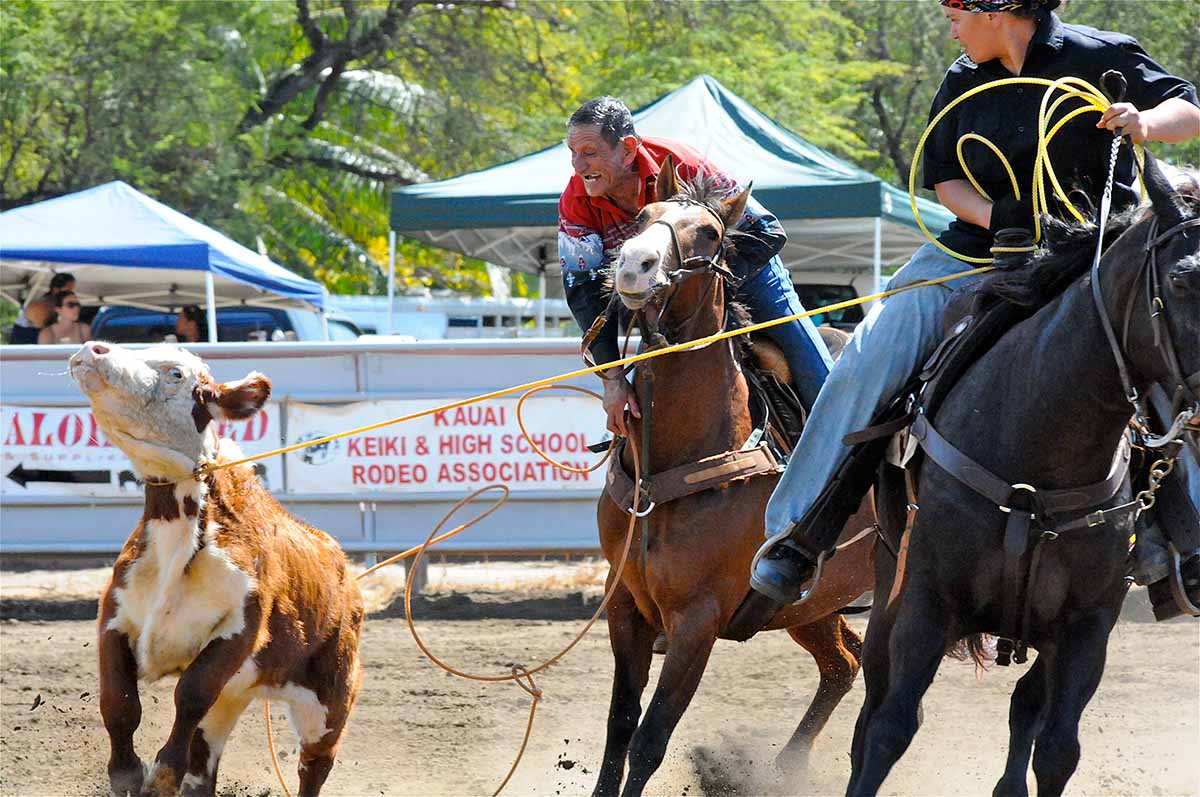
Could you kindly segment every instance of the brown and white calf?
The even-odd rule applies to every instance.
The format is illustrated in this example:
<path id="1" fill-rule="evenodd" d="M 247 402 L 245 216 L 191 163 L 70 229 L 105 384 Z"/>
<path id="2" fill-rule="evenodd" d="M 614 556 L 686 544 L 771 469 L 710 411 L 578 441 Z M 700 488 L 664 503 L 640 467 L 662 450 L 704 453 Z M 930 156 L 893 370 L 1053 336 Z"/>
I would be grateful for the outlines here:
<path id="1" fill-rule="evenodd" d="M 214 794 L 217 766 L 225 743 L 240 714 L 254 697 L 283 701 L 302 744 L 299 767 L 300 793 L 315 796 L 330 772 L 342 733 L 360 687 L 359 640 L 364 613 L 362 597 L 339 546 L 328 534 L 295 520 L 263 489 L 248 466 L 219 470 L 197 482 L 191 473 L 202 462 L 240 457 L 230 440 L 218 440 L 213 421 L 251 418 L 270 396 L 270 382 L 258 372 L 232 383 L 216 383 L 199 357 L 171 346 L 135 350 L 89 341 L 70 360 L 71 374 L 88 397 L 100 428 L 128 456 L 145 481 L 145 512 L 116 562 L 99 612 L 100 705 L 112 750 L 107 771 L 114 794 Z M 176 673 L 175 724 L 148 771 L 134 750 L 133 737 L 141 719 L 138 680 L 151 681 Z"/>

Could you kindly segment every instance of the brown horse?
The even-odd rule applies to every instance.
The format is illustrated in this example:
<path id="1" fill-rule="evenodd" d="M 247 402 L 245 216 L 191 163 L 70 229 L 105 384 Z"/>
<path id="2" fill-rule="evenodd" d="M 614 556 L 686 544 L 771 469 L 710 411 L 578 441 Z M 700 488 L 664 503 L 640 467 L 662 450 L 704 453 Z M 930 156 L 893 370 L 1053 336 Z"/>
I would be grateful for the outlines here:
<path id="1" fill-rule="evenodd" d="M 747 595 L 750 562 L 763 537 L 765 507 L 779 476 L 775 473 L 730 482 L 654 507 L 648 518 L 646 540 L 639 524 L 628 561 L 607 611 L 615 669 L 604 756 L 595 794 L 616 794 L 621 787 L 627 755 L 630 771 L 622 793 L 637 796 L 662 762 L 671 733 L 692 699 L 714 645 Z M 687 186 L 681 195 L 669 161 L 658 176 L 657 201 L 644 209 L 639 218 L 641 232 L 624 246 L 613 284 L 627 307 L 642 313 L 643 329 L 664 330 L 675 343 L 710 335 L 723 327 L 726 317 L 726 290 L 720 258 L 729 242 L 724 233 L 741 218 L 750 190 L 724 202 L 709 196 L 703 179 Z M 747 383 L 734 345 L 724 342 L 652 359 L 638 368 L 635 383 L 644 419 L 653 418 L 648 457 L 642 447 L 643 420 L 631 419 L 622 465 L 632 473 L 628 445 L 637 446 L 645 477 L 716 454 L 739 449 L 753 431 Z M 872 534 L 829 561 L 815 594 L 804 603 L 783 608 L 765 629 L 784 629 L 816 659 L 821 681 L 811 704 L 780 757 L 780 764 L 803 764 L 815 738 L 858 674 L 861 639 L 837 612 L 872 586 Z M 602 550 L 612 565 L 619 561 L 630 517 L 607 489 L 597 508 Z M 653 642 L 661 629 L 669 638 L 668 650 L 653 698 L 640 725 L 641 695 L 648 681 Z M 873 516 L 866 502 L 847 525 L 847 536 L 873 526 Z M 646 381 L 653 378 L 653 396 L 646 401 Z M 698 270 L 684 267 L 699 260 L 709 264 Z M 648 281 L 649 289 L 630 293 Z"/>

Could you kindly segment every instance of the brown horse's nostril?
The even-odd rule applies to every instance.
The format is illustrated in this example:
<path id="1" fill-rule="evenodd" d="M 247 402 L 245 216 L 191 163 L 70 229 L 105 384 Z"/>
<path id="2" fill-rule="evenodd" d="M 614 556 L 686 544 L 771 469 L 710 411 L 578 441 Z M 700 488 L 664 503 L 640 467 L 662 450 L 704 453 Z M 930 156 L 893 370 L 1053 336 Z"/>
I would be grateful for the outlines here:
<path id="1" fill-rule="evenodd" d="M 109 353 L 110 349 L 102 343 L 93 343 L 89 346 L 93 356 L 101 356 Z"/>

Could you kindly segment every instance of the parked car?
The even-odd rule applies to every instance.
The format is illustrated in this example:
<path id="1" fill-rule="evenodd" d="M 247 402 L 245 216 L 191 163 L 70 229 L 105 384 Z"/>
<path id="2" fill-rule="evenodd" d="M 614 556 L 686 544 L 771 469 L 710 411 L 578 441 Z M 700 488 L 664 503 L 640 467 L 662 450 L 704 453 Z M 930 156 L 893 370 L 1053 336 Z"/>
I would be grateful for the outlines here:
<path id="1" fill-rule="evenodd" d="M 848 284 L 827 284 L 795 283 L 794 287 L 802 305 L 810 310 L 858 298 L 859 294 L 854 285 Z M 811 319 L 815 326 L 826 324 L 851 333 L 858 323 L 863 320 L 866 308 L 861 304 L 812 316 Z"/>
<path id="2" fill-rule="evenodd" d="M 326 314 L 328 337 L 322 327 L 321 318 L 317 313 L 305 310 L 246 306 L 234 306 L 217 309 L 218 340 L 223 342 L 268 341 L 288 340 L 292 341 L 355 340 L 363 333 L 350 319 L 340 315 Z M 117 343 L 160 342 L 175 334 L 176 314 L 125 306 L 103 306 L 90 324 L 93 338 Z"/>

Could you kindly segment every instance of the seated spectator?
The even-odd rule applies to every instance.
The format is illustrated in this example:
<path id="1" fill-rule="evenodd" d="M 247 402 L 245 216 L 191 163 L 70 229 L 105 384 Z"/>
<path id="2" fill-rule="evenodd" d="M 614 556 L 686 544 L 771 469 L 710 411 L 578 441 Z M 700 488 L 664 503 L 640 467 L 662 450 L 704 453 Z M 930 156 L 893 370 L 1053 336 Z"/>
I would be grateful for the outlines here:
<path id="1" fill-rule="evenodd" d="M 54 304 L 57 314 L 57 320 L 40 331 L 37 342 L 43 344 L 81 343 L 91 339 L 90 326 L 79 321 L 81 305 L 75 293 L 67 290 L 54 296 Z"/>
<path id="2" fill-rule="evenodd" d="M 181 308 L 175 322 L 175 331 L 178 343 L 187 343 L 208 342 L 207 320 L 204 311 L 196 305 L 188 305 Z"/>
<path id="3" fill-rule="evenodd" d="M 40 298 L 29 302 L 22 309 L 15 322 L 10 335 L 10 342 L 14 344 L 34 344 L 39 342 L 39 331 L 54 321 L 55 309 L 54 301 L 56 296 L 65 292 L 73 292 L 75 287 L 75 279 L 72 274 L 64 272 L 55 274 L 50 283 L 49 292 Z"/>

